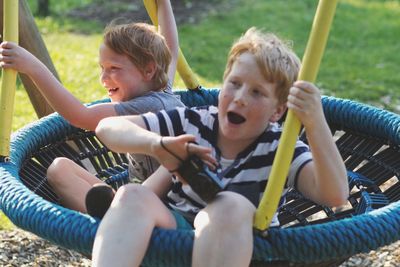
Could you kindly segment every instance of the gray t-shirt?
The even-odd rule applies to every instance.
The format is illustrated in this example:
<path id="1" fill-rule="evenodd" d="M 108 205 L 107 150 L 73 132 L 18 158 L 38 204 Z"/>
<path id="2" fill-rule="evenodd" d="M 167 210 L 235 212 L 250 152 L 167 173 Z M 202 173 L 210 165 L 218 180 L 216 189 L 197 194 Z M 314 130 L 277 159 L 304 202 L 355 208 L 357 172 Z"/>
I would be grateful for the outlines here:
<path id="1" fill-rule="evenodd" d="M 169 110 L 178 107 L 183 107 L 184 105 L 180 100 L 178 96 L 174 95 L 170 85 L 168 85 L 166 90 L 158 92 L 149 92 L 148 94 L 134 98 L 128 101 L 119 103 L 115 105 L 115 110 L 118 115 L 135 115 L 149 112 L 153 112 L 155 113 L 161 110 Z M 131 179 L 136 178 L 142 181 L 146 179 L 159 167 L 159 163 L 154 158 L 140 154 L 128 154 L 129 164 L 129 175 Z"/>

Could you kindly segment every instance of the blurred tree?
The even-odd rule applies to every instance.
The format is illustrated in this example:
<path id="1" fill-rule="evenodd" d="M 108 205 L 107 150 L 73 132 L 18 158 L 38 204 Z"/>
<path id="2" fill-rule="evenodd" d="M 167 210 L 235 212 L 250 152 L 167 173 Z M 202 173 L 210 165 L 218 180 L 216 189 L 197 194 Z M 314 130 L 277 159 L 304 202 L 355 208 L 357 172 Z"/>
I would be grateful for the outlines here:
<path id="1" fill-rule="evenodd" d="M 50 15 L 50 0 L 38 0 L 37 5 L 37 15 L 40 16 L 44 17 Z"/>

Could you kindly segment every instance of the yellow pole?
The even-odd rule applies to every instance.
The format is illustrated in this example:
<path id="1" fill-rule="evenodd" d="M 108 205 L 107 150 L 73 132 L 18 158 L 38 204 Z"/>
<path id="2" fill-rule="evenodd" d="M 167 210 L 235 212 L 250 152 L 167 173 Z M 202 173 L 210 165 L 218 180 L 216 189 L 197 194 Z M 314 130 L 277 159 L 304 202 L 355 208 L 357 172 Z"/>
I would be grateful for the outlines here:
<path id="1" fill-rule="evenodd" d="M 180 48 L 179 47 L 179 52 L 177 66 L 177 70 L 180 76 L 188 89 L 196 89 L 200 87 L 200 84 L 194 73 L 187 62 Z M 157 6 L 156 5 L 155 0 L 143 0 L 144 5 L 146 9 L 153 24 L 153 25 L 158 26 L 157 10 Z"/>
<path id="2" fill-rule="evenodd" d="M 10 147 L 9 148 L 11 131 L 14 102 L 16 86 L 16 82 L 17 72 L 13 70 L 7 69 L 8 70 L 3 69 L 0 99 L 0 161 L 4 161 L 8 159 Z M 3 0 L 3 19 L 3 38 L 4 41 L 10 41 L 18 43 L 18 0 Z"/>
<path id="3" fill-rule="evenodd" d="M 301 127 L 301 123 L 291 110 L 289 110 L 287 116 L 284 126 L 282 135 L 273 164 L 267 186 L 255 216 L 254 227 L 259 230 L 263 231 L 267 229 L 271 222 L 273 216 L 276 212 L 293 156 L 296 141 Z M 315 81 L 326 44 L 331 24 L 333 20 L 337 2 L 336 0 L 320 0 L 319 2 L 306 49 L 298 79 L 313 82 Z"/>

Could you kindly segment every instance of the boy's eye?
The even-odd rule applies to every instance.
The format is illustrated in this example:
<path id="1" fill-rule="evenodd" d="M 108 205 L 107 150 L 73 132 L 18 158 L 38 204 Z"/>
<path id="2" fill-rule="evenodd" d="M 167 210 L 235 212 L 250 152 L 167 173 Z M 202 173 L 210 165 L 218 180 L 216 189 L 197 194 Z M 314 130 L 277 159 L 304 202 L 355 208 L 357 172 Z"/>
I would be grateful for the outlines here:
<path id="1" fill-rule="evenodd" d="M 252 92 L 253 95 L 257 97 L 264 96 L 267 96 L 265 97 L 269 96 L 262 91 L 258 89 L 253 89 Z"/>
<path id="2" fill-rule="evenodd" d="M 106 66 L 100 65 L 101 70 L 104 71 L 110 72 L 111 71 L 116 71 L 120 68 L 119 67 L 115 66 Z"/>
<path id="3" fill-rule="evenodd" d="M 232 80 L 229 82 L 235 87 L 239 87 L 240 85 L 240 83 L 238 81 Z"/>

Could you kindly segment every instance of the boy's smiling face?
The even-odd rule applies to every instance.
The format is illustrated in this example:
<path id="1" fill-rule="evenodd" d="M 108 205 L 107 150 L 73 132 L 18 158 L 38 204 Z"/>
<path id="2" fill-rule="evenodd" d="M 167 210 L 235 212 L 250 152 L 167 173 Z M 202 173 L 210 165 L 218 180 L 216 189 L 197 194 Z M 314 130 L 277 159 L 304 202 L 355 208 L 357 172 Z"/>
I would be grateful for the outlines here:
<path id="1" fill-rule="evenodd" d="M 135 65 L 129 60 L 128 56 L 114 52 L 114 51 L 104 44 L 101 44 L 99 52 L 99 62 L 101 70 L 100 80 L 102 84 L 108 91 L 108 95 L 112 101 L 117 102 L 127 101 L 133 98 L 144 94 L 147 90 L 146 82 L 149 81 Z"/>
<path id="2" fill-rule="evenodd" d="M 265 79 L 261 72 L 254 56 L 247 52 L 240 55 L 233 64 L 230 72 L 225 78 L 222 89 L 219 96 L 218 114 L 219 124 L 219 144 L 229 144 L 237 147 L 237 153 L 241 151 L 253 142 L 266 128 L 269 122 L 275 122 L 281 117 L 287 107 L 283 104 L 279 104 L 275 91 L 276 86 Z"/>

